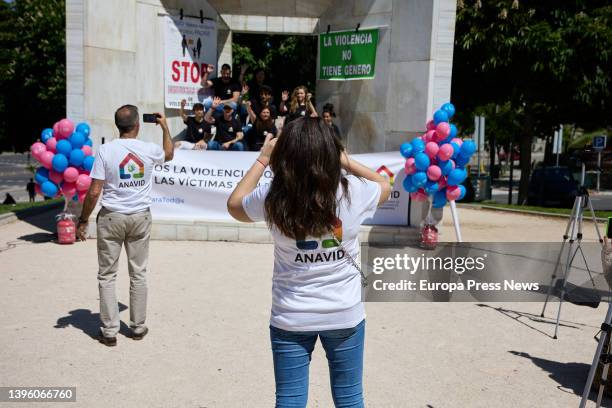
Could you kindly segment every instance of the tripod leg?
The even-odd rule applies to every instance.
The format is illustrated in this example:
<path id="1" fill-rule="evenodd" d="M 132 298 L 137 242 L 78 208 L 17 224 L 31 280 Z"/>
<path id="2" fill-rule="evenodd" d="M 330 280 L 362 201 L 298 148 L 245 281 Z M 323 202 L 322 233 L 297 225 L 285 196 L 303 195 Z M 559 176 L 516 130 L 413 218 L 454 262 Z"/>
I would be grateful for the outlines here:
<path id="1" fill-rule="evenodd" d="M 550 284 L 547 291 L 547 295 L 545 300 L 541 314 L 541 317 L 544 317 L 544 315 L 550 295 L 551 295 L 553 286 L 556 279 L 556 275 L 559 268 L 562 255 L 568 238 L 568 234 L 571 226 L 572 230 L 572 236 L 574 230 L 575 220 L 577 205 L 577 200 L 575 200 L 566 229 L 564 234 L 563 239 L 562 245 L 553 271 Z"/>
<path id="2" fill-rule="evenodd" d="M 600 380 L 596 405 L 596 408 L 598 408 L 601 406 L 601 402 L 605 388 L 608 374 L 609 366 L 609 361 L 606 355 L 605 363 L 602 370 L 602 374 Z M 608 348 L 607 350 L 609 354 L 612 349 L 610 349 L 611 343 L 612 343 L 609 334 L 608 337 Z"/>
<path id="3" fill-rule="evenodd" d="M 557 339 L 558 328 L 560 319 L 561 309 L 564 301 L 565 291 L 567 280 L 571 266 L 573 256 L 572 256 L 576 227 L 581 228 L 580 225 L 582 217 L 582 211 L 581 205 L 582 201 L 582 197 L 578 196 L 576 200 L 576 212 L 573 225 L 571 229 L 571 233 L 567 257 L 567 261 L 565 265 L 565 272 L 563 276 L 563 283 L 560 297 L 555 326 L 554 334 L 553 338 Z"/>
<path id="4" fill-rule="evenodd" d="M 591 215 L 592 220 L 594 224 L 596 232 L 599 242 L 603 244 L 603 241 L 599 228 L 592 203 L 588 195 L 585 199 L 588 205 Z"/>
<path id="5" fill-rule="evenodd" d="M 584 388 L 579 408 L 585 408 L 587 403 L 590 392 L 592 385 L 596 372 L 597 367 L 604 345 L 608 339 L 607 333 L 603 330 L 598 343 L 591 367 L 588 374 L 587 381 Z M 612 320 L 612 303 L 609 304 L 607 313 L 605 319 L 604 324 L 609 325 Z"/>

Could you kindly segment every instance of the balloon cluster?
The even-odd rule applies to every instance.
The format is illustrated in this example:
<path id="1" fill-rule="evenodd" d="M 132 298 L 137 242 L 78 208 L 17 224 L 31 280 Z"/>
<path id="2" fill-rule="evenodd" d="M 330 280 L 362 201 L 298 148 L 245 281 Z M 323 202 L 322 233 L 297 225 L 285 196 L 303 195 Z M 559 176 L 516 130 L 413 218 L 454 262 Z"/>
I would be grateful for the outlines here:
<path id="1" fill-rule="evenodd" d="M 94 159 L 92 149 L 93 144 L 90 135 L 90 126 L 86 123 L 80 123 L 75 127 L 73 122 L 65 118 L 55 123 L 52 129 L 48 127 L 42 131 L 40 140 L 32 144 L 30 149 L 32 156 L 42 165 L 35 172 L 36 192 L 47 197 L 58 197 L 62 195 L 68 200 L 83 201 L 91 183 L 91 178 L 89 174 L 93 166 Z"/>
<path id="2" fill-rule="evenodd" d="M 425 134 L 401 145 L 400 150 L 402 156 L 406 158 L 405 169 L 406 176 L 403 182 L 403 186 L 413 200 L 424 201 L 432 197 L 432 207 L 441 208 L 449 201 L 460 200 L 465 196 L 466 190 L 461 183 L 468 177 L 465 168 L 476 149 L 475 143 L 471 140 L 462 140 L 457 137 L 457 127 L 449 122 L 455 113 L 455 107 L 450 103 L 445 103 L 434 113 L 433 118 L 426 125 L 427 130 Z"/>

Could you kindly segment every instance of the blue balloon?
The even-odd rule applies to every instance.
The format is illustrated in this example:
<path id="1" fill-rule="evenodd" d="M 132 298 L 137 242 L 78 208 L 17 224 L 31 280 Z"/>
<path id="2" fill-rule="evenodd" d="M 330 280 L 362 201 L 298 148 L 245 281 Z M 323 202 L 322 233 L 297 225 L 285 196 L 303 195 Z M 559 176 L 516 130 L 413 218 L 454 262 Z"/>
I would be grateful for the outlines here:
<path id="1" fill-rule="evenodd" d="M 415 161 L 415 165 L 416 169 L 422 171 L 426 171 L 430 165 L 431 162 L 429 157 L 424 153 L 416 153 L 414 157 Z"/>
<path id="2" fill-rule="evenodd" d="M 446 176 L 447 175 L 454 169 L 451 159 L 447 161 L 443 161 L 438 163 L 438 165 L 440 168 L 442 172 L 442 175 Z"/>
<path id="3" fill-rule="evenodd" d="M 93 142 L 89 137 L 84 144 L 89 146 L 91 147 L 93 146 Z"/>
<path id="4" fill-rule="evenodd" d="M 458 168 L 456 168 L 449 173 L 447 181 L 447 184 L 451 186 L 455 186 L 460 184 L 465 180 L 467 176 L 467 172 L 465 170 Z"/>
<path id="5" fill-rule="evenodd" d="M 79 132 L 75 132 L 71 135 L 69 140 L 71 144 L 73 149 L 80 149 L 84 144 L 87 138 L 83 133 Z"/>
<path id="6" fill-rule="evenodd" d="M 410 193 L 415 192 L 418 190 L 418 187 L 413 184 L 412 176 L 411 175 L 407 175 L 403 181 L 403 186 L 406 191 Z"/>
<path id="7" fill-rule="evenodd" d="M 446 188 L 435 193 L 433 198 L 432 207 L 435 208 L 441 208 L 445 206 L 447 201 L 446 196 Z"/>
<path id="8" fill-rule="evenodd" d="M 44 195 L 48 197 L 55 197 L 58 191 L 58 188 L 53 182 L 49 181 L 45 181 L 45 182 L 41 184 L 41 190 Z"/>
<path id="9" fill-rule="evenodd" d="M 426 173 L 421 171 L 422 172 L 417 172 L 412 175 L 412 184 L 417 187 L 423 187 L 426 183 L 428 179 Z"/>
<path id="10" fill-rule="evenodd" d="M 411 141 L 413 155 L 416 155 L 416 153 L 420 153 L 424 151 L 425 147 L 425 143 L 420 138 L 416 138 Z"/>
<path id="11" fill-rule="evenodd" d="M 75 148 L 70 154 L 69 161 L 70 164 L 76 167 L 82 166 L 85 156 L 84 152 L 80 149 Z"/>
<path id="12" fill-rule="evenodd" d="M 400 152 L 404 158 L 408 158 L 411 157 L 413 149 L 412 143 L 406 142 L 400 146 Z"/>
<path id="13" fill-rule="evenodd" d="M 87 171 L 91 171 L 94 161 L 94 157 L 92 156 L 88 156 L 86 157 L 85 157 L 82 164 L 83 168 Z"/>
<path id="14" fill-rule="evenodd" d="M 51 128 L 47 128 L 43 130 L 41 134 L 41 139 L 42 143 L 46 143 L 49 138 L 53 137 L 53 131 Z"/>
<path id="15" fill-rule="evenodd" d="M 458 200 L 460 200 L 464 198 L 466 193 L 466 189 L 464 185 L 459 185 L 458 188 L 459 188 L 461 193 L 460 194 Z"/>
<path id="16" fill-rule="evenodd" d="M 64 170 L 68 167 L 68 160 L 66 156 L 60 153 L 56 153 L 58 154 L 55 154 L 52 160 L 52 168 L 56 171 L 63 174 Z"/>
<path id="17" fill-rule="evenodd" d="M 456 143 L 452 142 L 450 143 L 453 148 L 454 152 L 452 156 L 453 159 L 455 159 L 459 153 L 460 151 L 460 146 Z"/>
<path id="18" fill-rule="evenodd" d="M 450 133 L 448 138 L 446 139 L 449 140 L 449 141 L 456 137 L 458 133 L 458 129 L 457 128 L 453 123 L 449 124 L 450 128 Z"/>
<path id="19" fill-rule="evenodd" d="M 69 157 L 70 154 L 73 148 L 71 144 L 68 140 L 64 139 L 57 141 L 56 148 L 56 152 L 61 154 L 67 157 Z"/>
<path id="20" fill-rule="evenodd" d="M 464 140 L 460 148 L 460 154 L 468 158 L 476 151 L 476 146 L 475 144 L 472 140 L 468 139 Z"/>
<path id="21" fill-rule="evenodd" d="M 455 162 L 456 166 L 459 167 L 463 167 L 467 165 L 471 159 L 468 157 L 463 156 L 461 153 L 456 157 Z"/>
<path id="22" fill-rule="evenodd" d="M 36 170 L 35 175 L 35 180 L 38 184 L 42 185 L 44 182 L 49 180 L 49 170 L 45 168 L 41 167 Z"/>
<path id="23" fill-rule="evenodd" d="M 448 122 L 449 118 L 448 114 L 446 111 L 442 110 L 438 110 L 434 113 L 433 118 L 433 122 L 437 125 L 442 122 Z"/>
<path id="24" fill-rule="evenodd" d="M 426 182 L 424 189 L 427 194 L 431 195 L 435 194 L 438 190 L 439 186 L 437 182 L 429 180 L 429 181 Z"/>
<path id="25" fill-rule="evenodd" d="M 453 104 L 449 102 L 447 103 L 446 103 L 441 106 L 441 110 L 445 111 L 447 114 L 448 115 L 448 119 L 450 119 L 454 116 L 455 112 L 455 108 Z"/>
<path id="26" fill-rule="evenodd" d="M 90 132 L 90 127 L 87 123 L 83 122 L 77 124 L 75 131 L 83 134 L 87 137 L 89 136 Z"/>

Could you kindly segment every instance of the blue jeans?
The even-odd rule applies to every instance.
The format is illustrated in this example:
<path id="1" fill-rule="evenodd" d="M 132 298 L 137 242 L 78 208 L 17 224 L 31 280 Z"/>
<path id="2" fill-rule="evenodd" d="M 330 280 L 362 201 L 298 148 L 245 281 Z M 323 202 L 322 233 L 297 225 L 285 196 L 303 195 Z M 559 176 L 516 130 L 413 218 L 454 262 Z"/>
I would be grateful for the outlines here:
<path id="1" fill-rule="evenodd" d="M 214 141 L 209 141 L 207 147 L 208 150 L 224 150 L 222 146 L 222 144 L 217 141 L 213 140 Z M 239 151 L 243 151 L 245 150 L 244 145 L 242 142 L 238 141 L 238 142 L 233 143 L 229 149 L 227 150 Z"/>
<path id="2" fill-rule="evenodd" d="M 336 407 L 349 407 L 360 408 L 364 407 L 362 385 L 365 319 L 356 326 L 348 329 L 321 331 L 292 332 L 270 326 L 270 334 L 273 354 L 276 389 L 276 408 L 297 407 L 306 407 L 308 395 L 309 375 L 309 366 L 313 349 L 318 336 L 320 338 L 328 360 L 332 395 Z"/>

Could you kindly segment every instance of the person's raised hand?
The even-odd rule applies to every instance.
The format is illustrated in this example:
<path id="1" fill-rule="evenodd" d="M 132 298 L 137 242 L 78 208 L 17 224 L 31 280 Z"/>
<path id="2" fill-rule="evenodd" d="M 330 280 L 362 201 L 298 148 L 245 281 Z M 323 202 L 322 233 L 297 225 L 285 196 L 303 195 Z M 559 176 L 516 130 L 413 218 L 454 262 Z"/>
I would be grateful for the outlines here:
<path id="1" fill-rule="evenodd" d="M 260 152 L 259 160 L 265 164 L 265 165 L 269 164 L 269 161 L 272 153 L 277 142 L 278 138 L 268 137 L 270 133 L 266 138 Z"/>
<path id="2" fill-rule="evenodd" d="M 309 101 L 310 101 L 312 97 L 312 92 L 311 94 L 310 92 L 306 94 L 306 100 Z"/>
<path id="3" fill-rule="evenodd" d="M 246 84 L 245 83 L 242 87 L 242 90 L 241 95 L 244 95 L 248 93 L 249 91 L 249 86 Z"/>
<path id="4" fill-rule="evenodd" d="M 167 128 L 167 122 L 165 117 L 162 113 L 156 112 L 155 114 L 157 117 L 156 124 L 161 126 L 163 128 Z"/>
<path id="5" fill-rule="evenodd" d="M 185 107 L 187 101 L 185 100 L 187 99 L 182 99 L 180 102 L 180 107 L 183 108 Z"/>
<path id="6" fill-rule="evenodd" d="M 288 100 L 289 96 L 289 92 L 286 90 L 284 90 L 281 95 L 281 99 L 284 103 L 285 102 Z"/>
<path id="7" fill-rule="evenodd" d="M 221 102 L 221 98 L 219 97 L 215 97 L 213 100 L 212 104 L 212 108 L 215 109 L 219 106 Z"/>
<path id="8" fill-rule="evenodd" d="M 214 72 L 215 68 L 215 66 L 211 64 L 209 64 L 206 69 L 208 74 L 212 74 Z"/>

